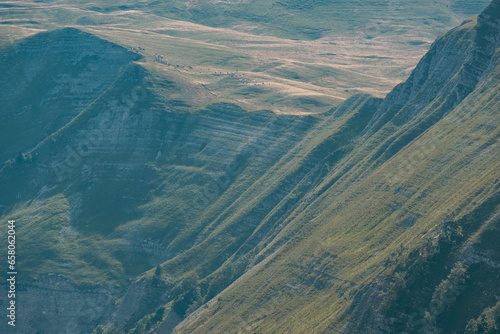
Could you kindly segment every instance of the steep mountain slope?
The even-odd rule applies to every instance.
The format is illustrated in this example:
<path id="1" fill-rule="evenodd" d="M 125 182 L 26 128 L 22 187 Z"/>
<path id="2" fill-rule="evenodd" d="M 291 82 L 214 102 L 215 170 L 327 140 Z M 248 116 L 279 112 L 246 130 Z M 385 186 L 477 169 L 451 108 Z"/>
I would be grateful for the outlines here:
<path id="1" fill-rule="evenodd" d="M 493 240 L 498 227 L 498 206 L 499 152 L 497 147 L 500 100 L 499 62 L 500 6 L 497 0 L 476 20 L 469 21 L 438 40 L 417 67 L 407 82 L 397 87 L 378 107 L 368 125 L 353 143 L 352 153 L 330 166 L 328 175 L 301 199 L 286 224 L 256 259 L 261 262 L 236 284 L 214 299 L 177 328 L 181 333 L 228 332 L 293 332 L 302 333 L 325 332 L 364 333 L 439 332 L 448 333 L 498 328 L 496 305 L 500 291 L 497 283 L 499 246 Z"/>
<path id="2" fill-rule="evenodd" d="M 98 98 L 116 79 L 116 73 L 132 61 L 139 59 L 139 55 L 130 53 L 123 48 L 100 39 L 92 38 L 88 34 L 72 29 L 64 29 L 51 34 L 38 35 L 24 40 L 15 51 L 4 54 L 0 63 L 1 80 L 0 87 L 3 96 L 0 120 L 6 128 L 1 132 L 0 142 L 4 143 L 0 157 L 1 162 L 16 154 L 31 143 L 40 141 L 63 126 L 76 116 L 76 112 Z M 24 134 L 10 145 L 6 147 L 9 138 L 14 138 L 21 128 Z M 75 39 L 80 39 L 79 50 L 75 52 Z M 101 72 L 100 76 L 92 75 Z"/>
<path id="3" fill-rule="evenodd" d="M 500 153 L 497 146 L 500 100 L 500 3 L 496 0 L 483 13 L 438 39 L 404 84 L 397 86 L 384 100 L 359 94 L 321 116 L 276 115 L 269 111 L 248 112 L 230 103 L 211 104 L 190 113 L 181 102 L 166 98 L 175 95 L 182 87 L 151 70 L 139 55 L 92 35 L 73 28 L 37 34 L 12 46 L 0 57 L 3 106 L 0 116 L 7 129 L 27 129 L 22 138 L 12 130 L 0 142 L 1 219 L 17 218 L 19 257 L 19 329 L 24 332 L 87 333 L 100 324 L 108 326 L 108 332 L 209 333 L 413 332 L 417 331 L 478 332 L 490 325 L 498 312 L 498 189 Z M 35 65 L 35 59 L 50 70 L 48 74 Z M 39 97 L 28 94 L 33 88 L 42 92 Z"/>
<path id="4" fill-rule="evenodd" d="M 62 328 L 67 332 L 88 332 L 103 319 L 107 322 L 113 309 L 113 300 L 123 295 L 133 278 L 158 264 L 192 249 L 203 241 L 201 230 L 219 227 L 212 219 L 221 214 L 242 191 L 249 187 L 319 120 L 313 117 L 277 116 L 268 111 L 249 113 L 232 104 L 214 104 L 194 113 L 187 113 L 172 100 L 165 103 L 164 92 L 173 93 L 180 87 L 162 77 L 153 76 L 137 61 L 140 57 L 122 48 L 76 29 L 70 28 L 36 35 L 15 45 L 2 56 L 3 69 L 14 68 L 2 80 L 10 94 L 1 96 L 8 108 L 1 110 L 7 129 L 29 129 L 22 138 L 14 131 L 1 142 L 4 159 L 0 173 L 0 181 L 4 188 L 0 196 L 2 216 L 18 218 L 19 260 L 23 269 L 25 303 L 20 306 L 20 328 L 28 332 L 45 322 L 47 332 Z M 32 70 L 14 72 L 27 60 L 27 69 L 35 52 L 52 72 Z M 221 252 L 238 246 L 241 239 L 220 241 L 210 239 L 212 252 Z M 209 272 L 218 267 L 215 255 L 197 263 Z M 48 293 L 55 308 L 42 315 L 43 300 Z M 175 282 L 193 268 L 181 266 L 171 276 Z M 96 312 L 90 316 L 80 310 L 90 301 L 96 304 Z M 38 97 L 29 95 L 29 90 L 41 87 L 48 92 Z M 24 117 L 10 117 L 18 110 L 23 110 Z M 54 280 L 59 280 L 64 288 L 52 287 Z M 251 227 L 239 237 L 251 234 Z M 62 312 L 66 314 L 64 319 L 57 316 Z M 293 125 L 293 131 L 285 130 Z"/>

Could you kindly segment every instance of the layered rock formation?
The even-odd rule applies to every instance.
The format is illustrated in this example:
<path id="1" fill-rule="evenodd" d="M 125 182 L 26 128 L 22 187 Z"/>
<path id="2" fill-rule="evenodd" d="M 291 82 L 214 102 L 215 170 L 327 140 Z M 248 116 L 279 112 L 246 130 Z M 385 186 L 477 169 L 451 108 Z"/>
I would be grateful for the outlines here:
<path id="1" fill-rule="evenodd" d="M 98 325 L 115 326 L 126 332 L 193 333 L 285 332 L 376 332 L 479 332 L 497 310 L 499 264 L 496 237 L 498 226 L 498 161 L 500 5 L 496 0 L 476 19 L 471 19 L 437 40 L 406 82 L 398 86 L 383 100 L 364 95 L 354 97 L 322 116 L 278 116 L 269 111 L 248 112 L 230 103 L 211 104 L 195 112 L 184 112 L 165 102 L 164 92 L 175 88 L 168 78 L 146 70 L 139 56 L 125 49 L 73 28 L 39 34 L 15 45 L 0 59 L 0 67 L 10 80 L 2 79 L 2 118 L 7 129 L 29 129 L 22 137 L 10 130 L 0 142 L 3 154 L 0 181 L 6 188 L 0 195 L 2 217 L 18 219 L 19 271 L 23 274 L 19 287 L 19 329 L 24 332 L 87 333 Z M 33 63 L 40 56 L 40 66 Z"/>

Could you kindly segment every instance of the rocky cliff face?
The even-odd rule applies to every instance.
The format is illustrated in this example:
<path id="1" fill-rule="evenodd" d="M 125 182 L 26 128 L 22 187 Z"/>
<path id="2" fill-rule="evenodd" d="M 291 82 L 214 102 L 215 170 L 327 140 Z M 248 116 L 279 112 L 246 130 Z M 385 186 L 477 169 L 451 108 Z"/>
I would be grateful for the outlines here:
<path id="1" fill-rule="evenodd" d="M 29 282 L 19 274 L 20 280 L 17 284 L 17 292 L 16 301 L 17 309 L 16 332 L 21 333 L 78 333 L 95 327 L 97 323 L 105 321 L 110 317 L 113 311 L 113 294 L 110 288 L 105 286 L 92 289 L 80 289 L 60 276 L 41 276 L 36 282 Z M 5 334 L 11 332 L 12 328 L 2 321 L 0 328 Z M 4 296 L 8 295 L 4 285 L 0 285 L 0 291 Z"/>
<path id="2" fill-rule="evenodd" d="M 243 278 L 177 327 L 179 333 L 202 333 L 206 328 L 217 333 L 236 328 L 233 332 L 362 333 L 416 333 L 496 332 L 498 328 L 498 284 L 493 283 L 498 275 L 498 248 L 490 242 L 498 229 L 498 152 L 497 148 L 499 115 L 499 3 L 495 0 L 478 18 L 468 21 L 437 40 L 406 82 L 398 86 L 382 101 L 374 104 L 369 121 L 352 140 L 345 156 L 329 164 L 329 172 L 316 184 L 307 190 L 277 236 L 273 238 L 256 259 L 257 265 Z M 357 106 L 350 100 L 331 115 L 350 115 Z M 339 147 L 332 143 L 330 153 Z"/>
<path id="3" fill-rule="evenodd" d="M 67 28 L 55 32 L 42 34 L 23 40 L 7 52 L 2 53 L 0 65 L 1 74 L 0 87 L 3 93 L 2 101 L 3 107 L 0 113 L 1 121 L 6 127 L 0 136 L 1 143 L 11 143 L 10 138 L 16 137 L 17 141 L 12 141 L 12 145 L 4 145 L 0 158 L 2 162 L 14 156 L 34 143 L 39 142 L 75 118 L 78 113 L 94 101 L 113 84 L 123 67 L 140 57 L 123 48 L 73 28 Z M 19 135 L 21 130 L 23 135 Z"/>
<path id="4" fill-rule="evenodd" d="M 47 332 L 88 332 L 100 322 L 106 323 L 111 313 L 117 312 L 113 321 L 122 326 L 130 326 L 151 310 L 132 304 L 137 300 L 149 301 L 152 291 L 137 282 L 130 285 L 135 277 L 189 249 L 204 239 L 199 235 L 227 205 L 220 205 L 264 174 L 267 166 L 271 166 L 319 120 L 312 117 L 277 116 L 270 112 L 247 112 L 232 104 L 216 104 L 194 113 L 181 112 L 165 105 L 154 80 L 138 61 L 139 57 L 125 49 L 75 29 L 65 29 L 33 36 L 19 43 L 2 55 L 4 101 L 3 122 L 10 131 L 1 142 L 3 158 L 0 180 L 9 189 L 0 195 L 2 215 L 18 218 L 20 252 L 24 252 L 20 265 L 26 267 L 23 283 L 27 292 L 20 298 L 27 300 L 20 312 L 20 320 L 25 313 L 36 314 L 39 318 L 24 317 L 18 328 L 28 332 L 45 322 Z M 39 276 L 47 272 L 62 275 L 70 295 Z M 96 315 L 82 316 L 79 310 L 89 306 L 91 296 L 95 296 Z M 42 301 L 48 290 L 53 297 L 52 310 L 44 313 Z M 114 303 L 124 291 L 128 291 L 122 305 L 115 307 Z M 58 317 L 64 313 L 66 321 L 63 328 Z M 14 129 L 29 129 L 21 137 Z M 156 307 L 167 301 L 166 297 L 152 304 Z M 74 313 L 66 306 L 65 301 L 74 304 Z M 225 241 L 225 247 L 233 247 L 238 243 Z M 100 291 L 111 284 L 104 297 Z M 207 258 L 207 265 L 211 267 L 213 259 Z M 243 235 L 252 233 L 248 226 Z"/>

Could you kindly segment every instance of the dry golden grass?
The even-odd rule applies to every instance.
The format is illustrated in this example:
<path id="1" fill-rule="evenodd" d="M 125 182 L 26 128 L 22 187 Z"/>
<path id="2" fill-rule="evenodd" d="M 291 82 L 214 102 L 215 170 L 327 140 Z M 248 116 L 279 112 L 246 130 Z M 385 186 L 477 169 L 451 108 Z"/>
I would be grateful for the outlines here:
<path id="1" fill-rule="evenodd" d="M 201 107 L 214 99 L 238 103 L 251 110 L 267 109 L 279 113 L 322 113 L 354 94 L 366 93 L 382 97 L 407 76 L 434 38 L 431 32 L 424 28 L 417 31 L 401 26 L 392 27 L 396 33 L 368 36 L 370 32 L 360 31 L 353 37 L 344 37 L 332 35 L 312 41 L 295 40 L 251 34 L 256 27 L 247 24 L 237 25 L 230 28 L 216 28 L 194 23 L 170 19 L 136 10 L 120 10 L 107 13 L 101 13 L 82 9 L 78 4 L 65 4 L 60 1 L 49 4 L 42 4 L 31 1 L 13 2 L 6 1 L 1 4 L 15 5 L 15 9 L 0 8 L 0 31 L 4 41 L 21 38 L 42 31 L 42 27 L 49 29 L 70 25 L 133 49 L 142 46 L 145 50 L 138 51 L 146 58 L 145 67 L 186 89 L 177 98 L 183 100 L 194 108 Z M 154 61 L 155 54 L 164 55 L 173 66 L 167 66 Z M 27 21 L 37 21 L 40 28 L 35 28 Z M 251 95 L 247 91 L 257 87 L 266 89 L 254 89 Z M 385 23 L 375 22 L 374 27 Z"/>

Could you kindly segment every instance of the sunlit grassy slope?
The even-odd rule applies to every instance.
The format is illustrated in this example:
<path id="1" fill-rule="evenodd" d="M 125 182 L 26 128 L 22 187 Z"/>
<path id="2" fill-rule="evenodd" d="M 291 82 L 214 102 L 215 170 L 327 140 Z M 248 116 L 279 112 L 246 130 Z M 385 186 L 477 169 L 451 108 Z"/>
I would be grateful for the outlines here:
<path id="1" fill-rule="evenodd" d="M 439 329 L 447 333 L 485 328 L 494 331 L 499 322 L 485 323 L 484 316 L 495 319 L 489 307 L 495 307 L 499 290 L 495 278 L 498 274 L 497 266 L 477 254 L 486 254 L 498 262 L 499 250 L 486 236 L 498 232 L 499 152 L 497 146 L 500 103 L 498 30 L 499 4 L 484 14 L 477 29 L 472 22 L 451 32 L 437 42 L 407 82 L 393 91 L 381 105 L 363 135 L 353 143 L 357 148 L 329 168 L 330 172 L 296 205 L 275 236 L 255 258 L 263 260 L 233 286 L 214 299 L 178 327 L 178 331 L 186 333 L 223 332 L 296 333 L 413 332 Z M 464 65 L 443 78 L 445 87 L 436 86 L 439 81 L 431 69 L 423 78 L 420 71 L 441 60 L 440 56 L 461 44 L 469 44 Z M 453 96 L 474 81 L 471 66 L 479 70 L 494 65 L 492 70 L 463 101 L 457 101 Z M 412 101 L 389 112 L 402 93 Z M 232 257 L 224 265 L 235 266 L 238 258 Z M 484 44 L 493 37 L 497 44 Z M 377 125 L 379 117 L 389 117 Z M 331 145 L 331 153 L 339 146 Z M 416 82 L 427 82 L 421 86 Z"/>
<path id="2" fill-rule="evenodd" d="M 367 93 L 382 97 L 399 82 L 404 79 L 434 38 L 469 14 L 477 13 L 488 1 L 482 0 L 465 3 L 458 1 L 441 2 L 423 1 L 409 5 L 404 1 L 373 1 L 274 2 L 261 0 L 228 2 L 210 1 L 121 1 L 117 2 L 41 1 L 4 1 L 0 3 L 1 36 L 4 43 L 44 30 L 70 26 L 82 28 L 131 48 L 139 48 L 150 65 L 179 85 L 179 91 L 186 92 L 181 98 L 188 107 L 195 108 L 211 101 L 226 101 L 236 103 L 250 110 L 269 109 L 282 113 L 321 113 L 357 93 Z M 154 62 L 155 53 L 164 56 L 170 66 Z"/>
<path id="3" fill-rule="evenodd" d="M 36 5 L 47 5 L 58 10 L 75 9 L 101 15 L 80 17 L 81 22 L 115 23 L 104 18 L 106 14 L 120 15 L 125 12 L 142 12 L 176 20 L 187 21 L 213 27 L 235 28 L 239 30 L 280 37 L 304 39 L 316 39 L 328 34 L 344 35 L 345 31 L 352 33 L 359 27 L 371 20 L 391 20 L 395 26 L 401 27 L 426 25 L 443 28 L 454 23 L 461 17 L 478 13 L 487 5 L 489 1 L 463 1 L 459 0 L 441 1 L 424 0 L 417 3 L 408 0 L 390 1 L 377 0 L 365 1 L 306 1 L 290 0 L 277 2 L 268 0 L 246 1 L 219 1 L 177 0 L 168 2 L 127 0 L 128 1 L 95 1 L 91 3 L 84 1 L 37 1 Z"/>

